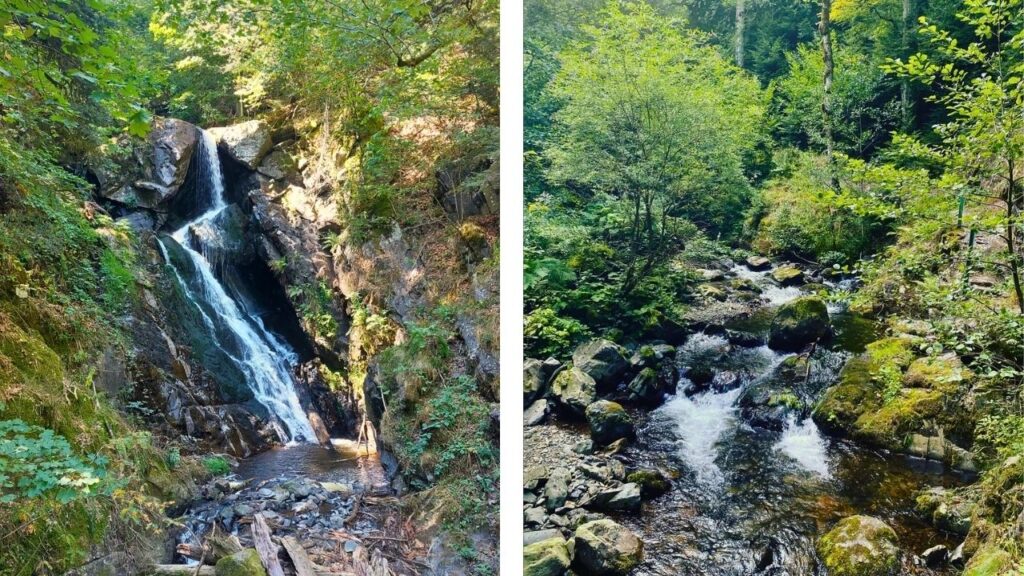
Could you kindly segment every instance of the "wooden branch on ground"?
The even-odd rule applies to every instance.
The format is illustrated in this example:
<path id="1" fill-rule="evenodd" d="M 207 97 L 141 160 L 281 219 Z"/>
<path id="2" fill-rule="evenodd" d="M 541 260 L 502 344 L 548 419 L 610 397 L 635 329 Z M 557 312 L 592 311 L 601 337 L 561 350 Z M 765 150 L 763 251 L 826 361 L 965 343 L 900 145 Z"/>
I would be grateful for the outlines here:
<path id="1" fill-rule="evenodd" d="M 254 544 L 262 563 L 268 572 L 268 576 L 285 576 L 283 569 L 278 558 L 278 548 L 271 538 L 271 532 L 265 518 L 262 513 L 256 513 L 253 517 L 252 529 Z"/>

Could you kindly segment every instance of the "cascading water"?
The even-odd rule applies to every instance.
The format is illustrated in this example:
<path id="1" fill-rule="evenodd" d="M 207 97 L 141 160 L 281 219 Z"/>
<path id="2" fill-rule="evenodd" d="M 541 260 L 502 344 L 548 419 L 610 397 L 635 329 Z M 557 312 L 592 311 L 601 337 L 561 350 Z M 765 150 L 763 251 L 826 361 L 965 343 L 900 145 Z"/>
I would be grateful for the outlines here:
<path id="1" fill-rule="evenodd" d="M 197 187 L 197 202 L 203 202 L 206 209 L 165 238 L 160 239 L 160 248 L 186 294 L 199 311 L 207 329 L 219 348 L 223 350 L 243 375 L 256 400 L 268 410 L 283 441 L 315 441 L 316 437 L 307 415 L 300 404 L 292 375 L 292 368 L 297 358 L 296 353 L 269 331 L 258 316 L 247 310 L 245 304 L 232 298 L 214 272 L 218 261 L 216 252 L 197 240 L 195 231 L 202 227 L 218 227 L 218 218 L 228 206 L 224 197 L 224 181 L 214 137 L 202 130 L 198 148 Z M 181 270 L 170 257 L 164 242 L 176 242 L 194 267 L 195 281 L 190 284 L 184 277 L 186 271 Z"/>

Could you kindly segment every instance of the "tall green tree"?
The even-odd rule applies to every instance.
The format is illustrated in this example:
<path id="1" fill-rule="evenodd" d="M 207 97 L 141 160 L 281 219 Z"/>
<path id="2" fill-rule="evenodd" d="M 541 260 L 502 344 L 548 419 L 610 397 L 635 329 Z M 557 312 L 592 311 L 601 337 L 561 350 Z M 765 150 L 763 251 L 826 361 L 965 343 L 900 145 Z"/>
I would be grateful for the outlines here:
<path id="1" fill-rule="evenodd" d="M 561 53 L 561 68 L 550 89 L 564 104 L 555 117 L 555 134 L 546 154 L 550 162 L 549 178 L 554 184 L 582 187 L 618 200 L 626 217 L 626 238 L 633 260 L 622 281 L 622 293 L 629 294 L 665 252 L 669 217 L 683 216 L 720 233 L 736 233 L 731 220 L 749 200 L 750 188 L 744 172 L 744 159 L 758 141 L 760 121 L 764 111 L 764 99 L 756 80 L 723 58 L 702 33 L 681 30 L 680 23 L 658 16 L 648 4 L 613 1 L 603 10 L 599 24 L 586 28 L 588 39 Z"/>

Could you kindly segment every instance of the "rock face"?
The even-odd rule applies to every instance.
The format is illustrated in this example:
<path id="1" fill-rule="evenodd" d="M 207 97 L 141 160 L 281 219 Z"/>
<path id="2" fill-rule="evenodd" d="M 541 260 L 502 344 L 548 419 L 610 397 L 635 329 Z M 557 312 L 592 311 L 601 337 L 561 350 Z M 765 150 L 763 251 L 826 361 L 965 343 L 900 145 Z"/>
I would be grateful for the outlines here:
<path id="1" fill-rule="evenodd" d="M 565 540 L 559 536 L 531 544 L 525 547 L 523 552 L 524 558 L 524 576 L 561 576 L 571 563 Z"/>
<path id="2" fill-rule="evenodd" d="M 217 141 L 219 146 L 225 150 L 232 158 L 241 163 L 251 170 L 256 170 L 259 166 L 261 161 L 271 149 L 272 143 L 270 130 L 266 123 L 260 120 L 253 120 L 226 127 L 211 128 L 207 130 Z"/>
<path id="3" fill-rule="evenodd" d="M 824 339 L 831 333 L 831 324 L 826 305 L 822 300 L 814 297 L 803 297 L 786 304 L 780 308 L 771 325 L 769 339 L 769 346 L 775 350 L 788 351 L 798 351 L 808 344 Z"/>
<path id="4" fill-rule="evenodd" d="M 198 143 L 199 131 L 197 127 L 185 121 L 169 118 L 157 118 L 154 122 L 148 138 L 148 148 L 131 150 L 127 155 L 106 159 L 114 165 L 113 169 L 102 166 L 93 167 L 93 173 L 99 183 L 99 196 L 123 208 L 153 210 L 169 201 L 177 194 L 184 184 Z M 121 149 L 131 148 L 131 143 L 124 142 Z M 155 222 L 147 226 L 152 228 Z"/>
<path id="5" fill-rule="evenodd" d="M 842 520 L 830 531 L 817 542 L 816 549 L 830 576 L 884 576 L 896 574 L 899 564 L 898 538 L 894 530 L 879 519 L 868 516 L 852 516 Z"/>
<path id="6" fill-rule="evenodd" d="M 587 408 L 596 398 L 596 384 L 593 378 L 581 370 L 575 367 L 571 367 L 558 374 L 552 383 L 552 392 L 561 405 L 577 415 L 584 415 Z"/>
<path id="7" fill-rule="evenodd" d="M 599 445 L 606 445 L 622 438 L 632 438 L 635 434 L 632 420 L 619 403 L 603 400 L 599 400 L 586 407 L 586 417 L 590 426 L 591 436 L 594 442 Z"/>
<path id="8" fill-rule="evenodd" d="M 617 379 L 624 373 L 628 365 L 623 349 L 614 343 L 607 340 L 598 339 L 587 342 L 579 346 L 573 353 L 573 363 L 575 367 L 588 375 L 602 388 L 613 386 L 617 383 Z"/>
<path id="9" fill-rule="evenodd" d="M 578 573 L 600 575 L 625 575 L 643 560 L 643 543 L 633 533 L 611 520 L 605 519 L 586 523 L 578 527 L 575 533 L 575 553 L 573 563 Z"/>

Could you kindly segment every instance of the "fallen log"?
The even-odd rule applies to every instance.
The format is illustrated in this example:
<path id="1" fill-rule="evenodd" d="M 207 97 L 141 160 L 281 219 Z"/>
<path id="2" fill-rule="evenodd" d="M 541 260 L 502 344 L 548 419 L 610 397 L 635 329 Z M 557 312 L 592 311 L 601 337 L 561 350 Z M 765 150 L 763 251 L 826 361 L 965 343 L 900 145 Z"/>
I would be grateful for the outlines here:
<path id="1" fill-rule="evenodd" d="M 196 566 L 180 564 L 160 564 L 151 566 L 143 573 L 149 576 L 215 576 L 215 569 L 211 566 Z"/>
<path id="2" fill-rule="evenodd" d="M 278 548 L 271 538 L 271 532 L 265 518 L 262 513 L 255 513 L 253 517 L 252 529 L 254 544 L 262 563 L 268 572 L 268 576 L 285 576 L 283 569 L 278 558 Z"/>
<path id="3" fill-rule="evenodd" d="M 296 569 L 296 576 L 317 576 L 317 568 L 311 560 L 305 550 L 301 545 L 294 537 L 288 536 L 281 539 L 282 544 Z"/>

